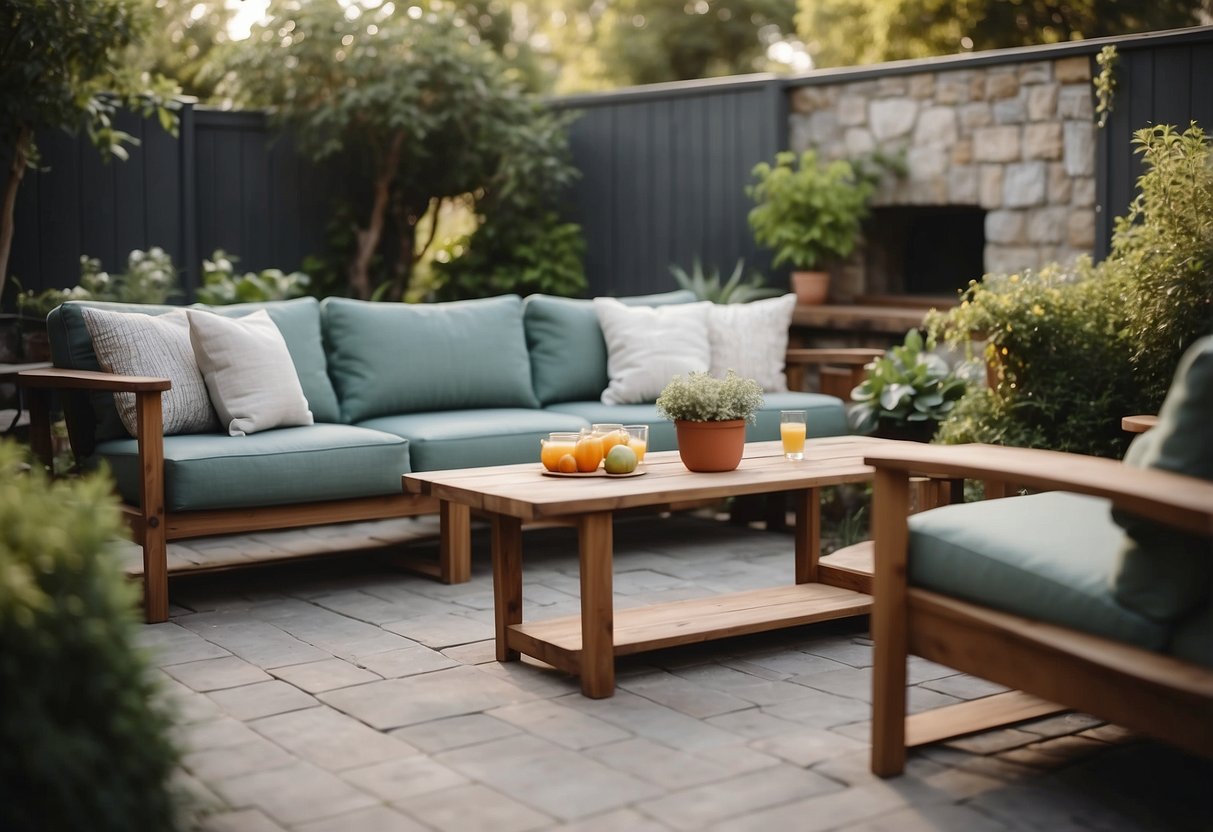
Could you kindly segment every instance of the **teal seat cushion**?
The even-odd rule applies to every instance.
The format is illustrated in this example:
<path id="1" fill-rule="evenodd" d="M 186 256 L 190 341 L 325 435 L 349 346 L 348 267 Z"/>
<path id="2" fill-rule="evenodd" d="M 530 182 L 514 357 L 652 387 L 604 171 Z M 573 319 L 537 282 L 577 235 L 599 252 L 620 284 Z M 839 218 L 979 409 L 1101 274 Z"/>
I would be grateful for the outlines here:
<path id="1" fill-rule="evenodd" d="M 1179 618 L 1213 601 L 1213 539 L 1183 533 L 1119 510 L 1112 514 L 1127 534 L 1111 583 L 1119 602 L 1163 622 Z M 1136 438 L 1125 457 L 1125 465 L 1155 468 L 1213 481 L 1213 335 L 1198 341 L 1183 355 L 1158 416 L 1157 426 Z"/>
<path id="2" fill-rule="evenodd" d="M 592 300 L 566 298 L 533 293 L 523 303 L 523 317 L 535 394 L 542 405 L 558 402 L 578 402 L 598 399 L 609 382 L 607 371 L 607 348 Z M 624 304 L 636 306 L 658 306 L 696 301 L 694 293 L 684 290 L 618 299 Z"/>
<path id="3" fill-rule="evenodd" d="M 197 305 L 197 308 L 208 308 L 224 316 L 241 317 L 264 308 L 283 336 L 297 373 L 306 399 L 316 422 L 334 423 L 342 421 L 337 396 L 329 377 L 321 330 L 320 305 L 316 298 L 304 297 L 291 300 L 214 306 Z"/>
<path id="4" fill-rule="evenodd" d="M 274 429 L 237 438 L 224 434 L 177 435 L 164 438 L 166 510 L 179 511 L 267 506 L 402 493 L 401 475 L 409 471 L 409 444 L 400 437 L 363 428 L 337 424 L 318 424 L 310 426 Z M 139 499 L 139 465 L 136 439 L 120 439 L 100 443 L 90 465 L 102 459 L 110 464 L 123 500 L 136 504 Z"/>
<path id="5" fill-rule="evenodd" d="M 533 462 L 539 467 L 541 441 L 549 432 L 577 431 L 589 424 L 575 416 L 536 409 L 493 408 L 485 409 L 396 415 L 367 420 L 360 426 L 408 438 L 412 471 L 424 471 Z"/>
<path id="6" fill-rule="evenodd" d="M 539 407 L 532 389 L 529 359 L 522 324 L 522 301 L 516 294 L 491 298 L 428 304 L 377 303 L 331 297 L 322 302 L 322 320 L 331 376 L 340 401 L 343 421 L 357 423 L 380 416 L 406 413 L 480 408 Z"/>
<path id="7" fill-rule="evenodd" d="M 1158 651 L 1164 649 L 1169 637 L 1168 627 L 1118 603 L 1109 586 L 1109 577 L 1117 565 L 1123 532 L 1111 519 L 1108 500 L 1059 492 L 952 505 L 916 514 L 909 518 L 909 581 L 913 585 L 1007 612 L 1072 628 Z"/>

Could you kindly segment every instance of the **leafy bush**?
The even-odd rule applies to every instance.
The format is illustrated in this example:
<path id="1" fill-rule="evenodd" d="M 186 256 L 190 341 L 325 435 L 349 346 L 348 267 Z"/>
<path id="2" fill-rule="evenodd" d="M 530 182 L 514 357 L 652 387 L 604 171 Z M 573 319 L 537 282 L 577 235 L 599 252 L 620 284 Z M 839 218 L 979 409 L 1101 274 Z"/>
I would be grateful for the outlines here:
<path id="1" fill-rule="evenodd" d="M 18 296 L 18 309 L 24 314 L 44 319 L 50 311 L 67 300 L 90 300 L 154 304 L 163 304 L 178 293 L 177 272 L 170 255 L 158 246 L 145 251 L 137 249 L 129 252 L 126 271 L 112 275 L 102 270 L 99 259 L 80 256 L 80 280 L 77 286 L 67 289 L 50 288 L 39 293 L 27 290 Z"/>
<path id="2" fill-rule="evenodd" d="M 745 303 L 761 299 L 775 297 L 783 294 L 783 290 L 764 286 L 764 281 L 761 275 L 754 273 L 743 283 L 744 260 L 738 260 L 728 280 L 722 283 L 721 272 L 716 268 L 709 274 L 705 273 L 699 260 L 695 259 L 690 274 L 675 264 L 670 266 L 670 270 L 680 288 L 691 291 L 699 301 L 705 300 L 720 304 Z"/>
<path id="3" fill-rule="evenodd" d="M 112 551 L 112 541 L 122 533 L 123 524 L 108 476 L 48 482 L 38 467 L 26 472 L 17 444 L 0 441 L 0 691 L 4 691 L 0 725 L 0 828 L 11 831 L 62 829 L 114 830 L 171 830 L 179 827 L 176 804 L 168 785 L 178 754 L 169 737 L 170 721 L 145 659 L 135 646 L 135 587 L 123 576 Z"/>
<path id="4" fill-rule="evenodd" d="M 963 395 L 967 386 L 965 380 L 957 375 L 943 358 L 930 351 L 935 347 L 933 339 L 924 340 L 917 328 L 907 331 L 903 344 L 892 348 L 882 357 L 869 364 L 864 381 L 852 391 L 851 397 L 855 404 L 848 413 L 853 431 L 867 434 L 882 425 L 903 427 L 913 424 L 934 424 L 943 420 Z"/>
<path id="5" fill-rule="evenodd" d="M 938 435 L 942 442 L 978 441 L 1065 450 L 1111 457 L 1122 456 L 1127 440 L 1119 421 L 1126 414 L 1155 412 L 1161 404 L 1181 353 L 1198 337 L 1213 330 L 1213 154 L 1204 133 L 1194 125 L 1182 134 L 1167 126 L 1143 129 L 1134 136 L 1147 168 L 1138 181 L 1139 193 L 1126 216 L 1116 220 L 1110 256 L 1098 265 L 1083 257 L 1067 268 L 1054 263 L 1039 270 L 1010 275 L 987 275 L 982 282 L 971 282 L 958 307 L 928 317 L 929 332 L 954 346 L 970 349 L 974 338 L 985 340 L 984 356 L 991 371 L 991 389 L 973 390 L 960 401 Z"/>
<path id="6" fill-rule="evenodd" d="M 754 380 L 742 377 L 730 369 L 724 379 L 716 378 L 705 372 L 690 372 L 687 376 L 675 375 L 656 400 L 656 408 L 659 414 L 672 421 L 725 421 L 741 419 L 753 422 L 757 410 L 761 408 L 764 400 L 761 386 Z"/>
<path id="7" fill-rule="evenodd" d="M 240 259 L 218 249 L 202 265 L 202 283 L 197 292 L 199 302 L 212 305 L 281 300 L 304 296 L 310 284 L 310 277 L 300 271 L 285 275 L 280 269 L 266 269 L 258 273 L 248 272 L 239 277 L 234 274 L 234 263 Z"/>
<path id="8" fill-rule="evenodd" d="M 579 225 L 560 222 L 555 215 L 549 213 L 538 218 L 490 217 L 468 238 L 458 241 L 455 246 L 457 256 L 434 264 L 439 283 L 433 295 L 438 300 L 453 300 L 509 293 L 527 294 L 542 293 L 563 296 L 577 296 L 587 287 L 583 262 L 585 244 Z"/>

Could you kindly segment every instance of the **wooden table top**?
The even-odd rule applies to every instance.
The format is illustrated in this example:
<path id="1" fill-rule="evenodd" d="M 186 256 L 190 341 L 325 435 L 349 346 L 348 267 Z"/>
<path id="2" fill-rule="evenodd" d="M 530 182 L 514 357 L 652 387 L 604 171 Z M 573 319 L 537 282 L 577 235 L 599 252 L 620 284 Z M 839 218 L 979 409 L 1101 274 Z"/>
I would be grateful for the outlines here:
<path id="1" fill-rule="evenodd" d="M 639 477 L 562 477 L 545 475 L 540 463 L 413 473 L 402 476 L 406 492 L 428 495 L 487 511 L 528 520 L 744 495 L 786 491 L 866 481 L 874 470 L 863 462 L 864 455 L 891 441 L 861 436 L 809 439 L 805 445 L 805 460 L 794 462 L 784 459 L 780 442 L 748 443 L 741 464 L 734 472 L 698 473 L 687 471 L 675 450 L 647 454 Z"/>

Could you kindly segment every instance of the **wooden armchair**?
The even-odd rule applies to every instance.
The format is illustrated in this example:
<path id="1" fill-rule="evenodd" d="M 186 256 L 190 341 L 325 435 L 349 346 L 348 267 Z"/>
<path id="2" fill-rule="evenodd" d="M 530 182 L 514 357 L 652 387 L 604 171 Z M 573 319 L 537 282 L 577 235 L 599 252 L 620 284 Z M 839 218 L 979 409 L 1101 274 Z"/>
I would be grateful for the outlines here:
<path id="1" fill-rule="evenodd" d="M 1115 507 L 1183 531 L 1213 539 L 1213 482 L 1157 469 L 1137 468 L 1112 460 L 1046 451 L 990 446 L 936 446 L 902 443 L 866 457 L 875 468 L 873 533 L 876 546 L 872 630 L 875 645 L 871 769 L 882 777 L 903 771 L 908 748 L 1062 710 L 1079 710 L 1199 754 L 1213 757 L 1213 666 L 987 605 L 920 587 L 911 558 L 922 549 L 921 537 L 912 545 L 906 509 L 910 475 L 1010 481 L 1043 491 L 1061 491 L 1107 498 Z M 1010 692 L 906 717 L 906 659 L 910 653 L 1013 688 Z M 1033 497 L 1013 497 L 996 501 L 998 508 Z M 938 510 L 967 510 L 978 503 Z M 986 540 L 997 534 L 986 528 Z M 981 547 L 983 535 L 973 537 Z"/>

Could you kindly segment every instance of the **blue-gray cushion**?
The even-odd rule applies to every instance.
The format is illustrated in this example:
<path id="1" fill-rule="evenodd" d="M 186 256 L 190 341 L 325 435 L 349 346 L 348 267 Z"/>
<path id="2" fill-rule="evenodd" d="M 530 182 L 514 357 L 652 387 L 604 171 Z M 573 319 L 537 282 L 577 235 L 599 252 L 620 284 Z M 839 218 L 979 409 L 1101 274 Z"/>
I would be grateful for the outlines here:
<path id="1" fill-rule="evenodd" d="M 264 303 L 250 303 L 215 306 L 195 305 L 229 317 L 242 317 L 264 308 L 283 336 L 300 381 L 308 406 L 317 422 L 341 422 L 337 396 L 329 377 L 321 330 L 320 302 L 311 296 L 289 300 Z"/>
<path id="2" fill-rule="evenodd" d="M 1213 599 L 1213 539 L 1185 534 L 1120 510 L 1112 515 L 1127 533 L 1117 568 L 1112 577 L 1113 592 L 1121 603 L 1163 622 L 1181 617 Z M 1197 341 L 1182 357 L 1162 407 L 1156 427 L 1136 438 L 1125 458 L 1125 465 L 1151 467 L 1213 481 L 1213 335 Z"/>
<path id="3" fill-rule="evenodd" d="M 539 407 L 531 386 L 530 366 L 522 324 L 522 301 L 516 294 L 491 298 L 428 304 L 377 303 L 329 297 L 321 303 L 330 374 L 340 401 L 343 421 L 355 423 L 380 416 L 407 413 L 495 407 Z"/>
<path id="4" fill-rule="evenodd" d="M 408 442 L 394 435 L 346 425 L 321 424 L 265 431 L 241 437 L 215 433 L 165 437 L 165 508 L 170 511 L 251 507 L 402 493 L 401 475 L 410 471 Z M 121 439 L 99 443 L 96 456 L 88 461 L 94 466 L 100 458 L 109 463 L 124 501 L 137 504 L 139 497 L 139 465 L 136 439 Z"/>
<path id="5" fill-rule="evenodd" d="M 607 349 L 592 300 L 565 298 L 533 293 L 524 301 L 523 316 L 535 394 L 542 405 L 558 402 L 578 402 L 598 399 L 609 382 L 607 370 Z M 697 299 L 691 291 L 678 291 L 617 299 L 625 304 L 635 306 L 658 306 L 693 302 Z"/>
<path id="6" fill-rule="evenodd" d="M 405 414 L 375 418 L 362 422 L 361 426 L 405 437 L 409 440 L 411 466 L 413 471 L 423 471 L 520 463 L 534 461 L 538 467 L 540 456 L 540 440 L 550 432 L 578 430 L 590 424 L 575 416 L 542 410 L 501 408 L 489 409 Z"/>
<path id="7" fill-rule="evenodd" d="M 1208 666 L 1213 667 L 1213 603 L 1206 603 L 1176 623 L 1172 636 L 1167 648 L 1167 652 L 1180 658 Z"/>
<path id="8" fill-rule="evenodd" d="M 1156 650 L 1164 649 L 1169 635 L 1167 627 L 1118 603 L 1109 588 L 1109 577 L 1116 566 L 1123 532 L 1111 519 L 1108 500 L 1060 492 L 950 505 L 909 517 L 909 583 L 978 604 Z"/>

